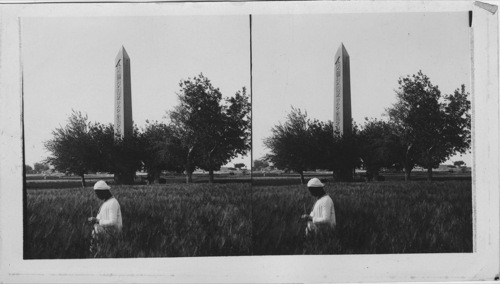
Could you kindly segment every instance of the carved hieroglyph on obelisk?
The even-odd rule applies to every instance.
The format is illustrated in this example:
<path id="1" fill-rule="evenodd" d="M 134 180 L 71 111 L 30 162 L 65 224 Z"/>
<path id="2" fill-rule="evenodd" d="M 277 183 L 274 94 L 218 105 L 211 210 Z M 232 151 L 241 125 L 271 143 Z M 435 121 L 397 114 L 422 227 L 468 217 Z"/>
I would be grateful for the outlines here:
<path id="1" fill-rule="evenodd" d="M 334 101 L 334 123 L 335 131 L 339 131 L 341 135 L 351 134 L 352 130 L 351 100 L 350 83 L 350 69 L 349 56 L 342 42 L 335 55 L 335 68 Z"/>
<path id="2" fill-rule="evenodd" d="M 115 139 L 129 137 L 132 135 L 133 128 L 132 115 L 131 87 L 130 64 L 130 59 L 123 45 L 115 59 L 115 113 L 114 117 Z"/>

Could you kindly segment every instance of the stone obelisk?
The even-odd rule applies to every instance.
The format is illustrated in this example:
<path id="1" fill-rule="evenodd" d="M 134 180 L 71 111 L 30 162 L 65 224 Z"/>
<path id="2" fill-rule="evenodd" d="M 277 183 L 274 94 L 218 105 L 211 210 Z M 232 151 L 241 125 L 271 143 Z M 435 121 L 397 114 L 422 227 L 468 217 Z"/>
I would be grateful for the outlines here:
<path id="1" fill-rule="evenodd" d="M 335 59 L 334 98 L 334 125 L 335 131 L 338 131 L 342 135 L 348 135 L 352 133 L 351 97 L 350 86 L 350 69 L 349 56 L 342 42 L 335 55 Z"/>
<path id="2" fill-rule="evenodd" d="M 132 135 L 133 128 L 132 115 L 131 87 L 130 64 L 130 59 L 124 47 L 122 46 L 115 59 L 115 115 L 114 119 L 115 139 L 123 139 Z"/>
<path id="3" fill-rule="evenodd" d="M 132 107 L 131 94 L 131 84 L 130 63 L 130 59 L 124 47 L 122 46 L 115 60 L 115 98 L 114 115 L 115 143 L 119 143 L 123 141 L 124 150 L 126 151 L 127 140 L 133 135 Z M 134 165 L 127 163 L 127 159 L 121 157 L 117 157 L 117 170 L 114 174 L 114 179 L 117 184 L 134 184 L 135 170 Z"/>
<path id="4" fill-rule="evenodd" d="M 350 88 L 350 67 L 349 56 L 342 42 L 335 55 L 334 94 L 334 131 L 338 133 L 345 138 L 343 141 L 346 145 L 351 143 L 349 140 L 352 133 L 351 95 Z M 336 180 L 341 181 L 352 181 L 354 169 L 347 165 L 333 172 Z"/>

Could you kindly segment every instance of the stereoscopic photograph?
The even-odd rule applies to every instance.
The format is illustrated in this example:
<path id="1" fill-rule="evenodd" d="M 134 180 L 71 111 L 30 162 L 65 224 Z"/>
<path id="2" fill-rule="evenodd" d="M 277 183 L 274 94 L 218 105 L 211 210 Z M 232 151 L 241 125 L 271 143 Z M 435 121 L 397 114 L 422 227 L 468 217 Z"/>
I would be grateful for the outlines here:
<path id="1" fill-rule="evenodd" d="M 249 20 L 248 16 L 173 16 L 169 17 L 110 17 L 32 18 L 23 19 L 21 24 L 24 97 L 25 194 L 24 259 L 34 259 L 225 256 L 251 254 L 250 185 L 250 140 L 251 128 Z"/>
<path id="2" fill-rule="evenodd" d="M 25 171 L 24 257 L 28 259 L 226 256 L 239 255 L 443 253 L 472 252 L 472 224 L 471 77 L 469 13 L 421 13 L 134 17 L 26 18 L 21 23 L 23 75 Z"/>
<path id="3" fill-rule="evenodd" d="M 252 28 L 253 51 L 252 143 L 253 166 L 252 170 L 253 252 L 257 255 L 322 254 L 377 254 L 473 252 L 472 198 L 471 97 L 471 64 L 469 12 L 455 13 L 391 13 L 296 15 L 254 15 Z"/>
<path id="4" fill-rule="evenodd" d="M 1 4 L 0 79 L 0 177 L 1 229 L 0 282 L 265 283 L 406 282 L 423 281 L 496 281 L 499 271 L 499 157 L 498 6 L 465 0 L 451 5 L 439 2 L 349 1 L 193 2 L 75 3 Z"/>

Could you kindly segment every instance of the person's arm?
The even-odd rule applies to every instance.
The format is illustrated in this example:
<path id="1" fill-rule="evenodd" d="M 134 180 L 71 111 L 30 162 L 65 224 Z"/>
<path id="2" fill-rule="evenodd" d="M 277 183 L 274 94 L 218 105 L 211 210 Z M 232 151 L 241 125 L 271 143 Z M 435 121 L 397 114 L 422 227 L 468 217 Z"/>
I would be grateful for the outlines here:
<path id="1" fill-rule="evenodd" d="M 118 206 L 119 206 L 117 201 L 115 201 L 110 203 L 107 209 L 107 213 L 108 219 L 99 219 L 99 225 L 103 226 L 104 227 L 115 226 L 118 222 Z"/>

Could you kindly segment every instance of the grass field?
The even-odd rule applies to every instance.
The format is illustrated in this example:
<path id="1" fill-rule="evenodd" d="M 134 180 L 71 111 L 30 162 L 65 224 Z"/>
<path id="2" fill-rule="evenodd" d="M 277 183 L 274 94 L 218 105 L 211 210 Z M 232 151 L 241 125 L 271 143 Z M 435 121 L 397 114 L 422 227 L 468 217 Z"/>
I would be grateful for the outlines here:
<path id="1" fill-rule="evenodd" d="M 160 257 L 254 255 L 411 253 L 472 252 L 472 204 L 470 179 L 429 182 L 423 181 L 404 182 L 400 181 L 336 183 L 328 183 L 326 189 L 334 201 L 337 219 L 337 229 L 328 240 L 305 239 L 304 234 L 304 223 L 299 221 L 300 215 L 310 212 L 315 200 L 309 194 L 305 186 L 293 184 L 297 179 L 267 178 L 253 184 L 237 182 L 182 184 L 112 186 L 112 192 L 121 204 L 124 229 L 121 240 L 113 247 L 107 247 L 101 257 Z M 94 195 L 92 188 L 64 187 L 64 181 L 32 181 L 28 183 L 27 208 L 27 220 L 24 239 L 26 243 L 25 259 L 78 258 L 89 257 L 90 228 L 85 221 L 92 213 L 95 217 L 101 203 Z M 50 185 L 57 188 L 44 189 Z"/>
<path id="2" fill-rule="evenodd" d="M 123 230 L 122 239 L 113 247 L 106 249 L 102 257 L 160 257 L 250 255 L 251 248 L 250 184 L 238 184 L 177 184 L 146 186 L 113 186 L 112 192 L 120 203 L 123 217 Z M 25 253 L 26 259 L 55 258 L 89 258 L 90 227 L 85 222 L 92 208 L 95 217 L 101 202 L 96 198 L 92 188 L 83 188 L 42 189 L 28 190 L 27 203 L 27 219 L 25 239 L 29 247 Z"/>
<path id="3" fill-rule="evenodd" d="M 278 186 L 253 186 L 253 255 L 320 254 L 351 254 L 468 252 L 472 252 L 472 202 L 470 181 L 447 181 L 445 182 L 408 182 L 350 183 L 335 183 L 327 185 L 325 189 L 333 199 L 336 213 L 337 229 L 329 239 L 323 240 L 308 239 L 304 237 L 304 224 L 298 220 L 302 214 L 310 212 L 315 200 L 308 192 L 305 186 L 296 185 Z"/>

